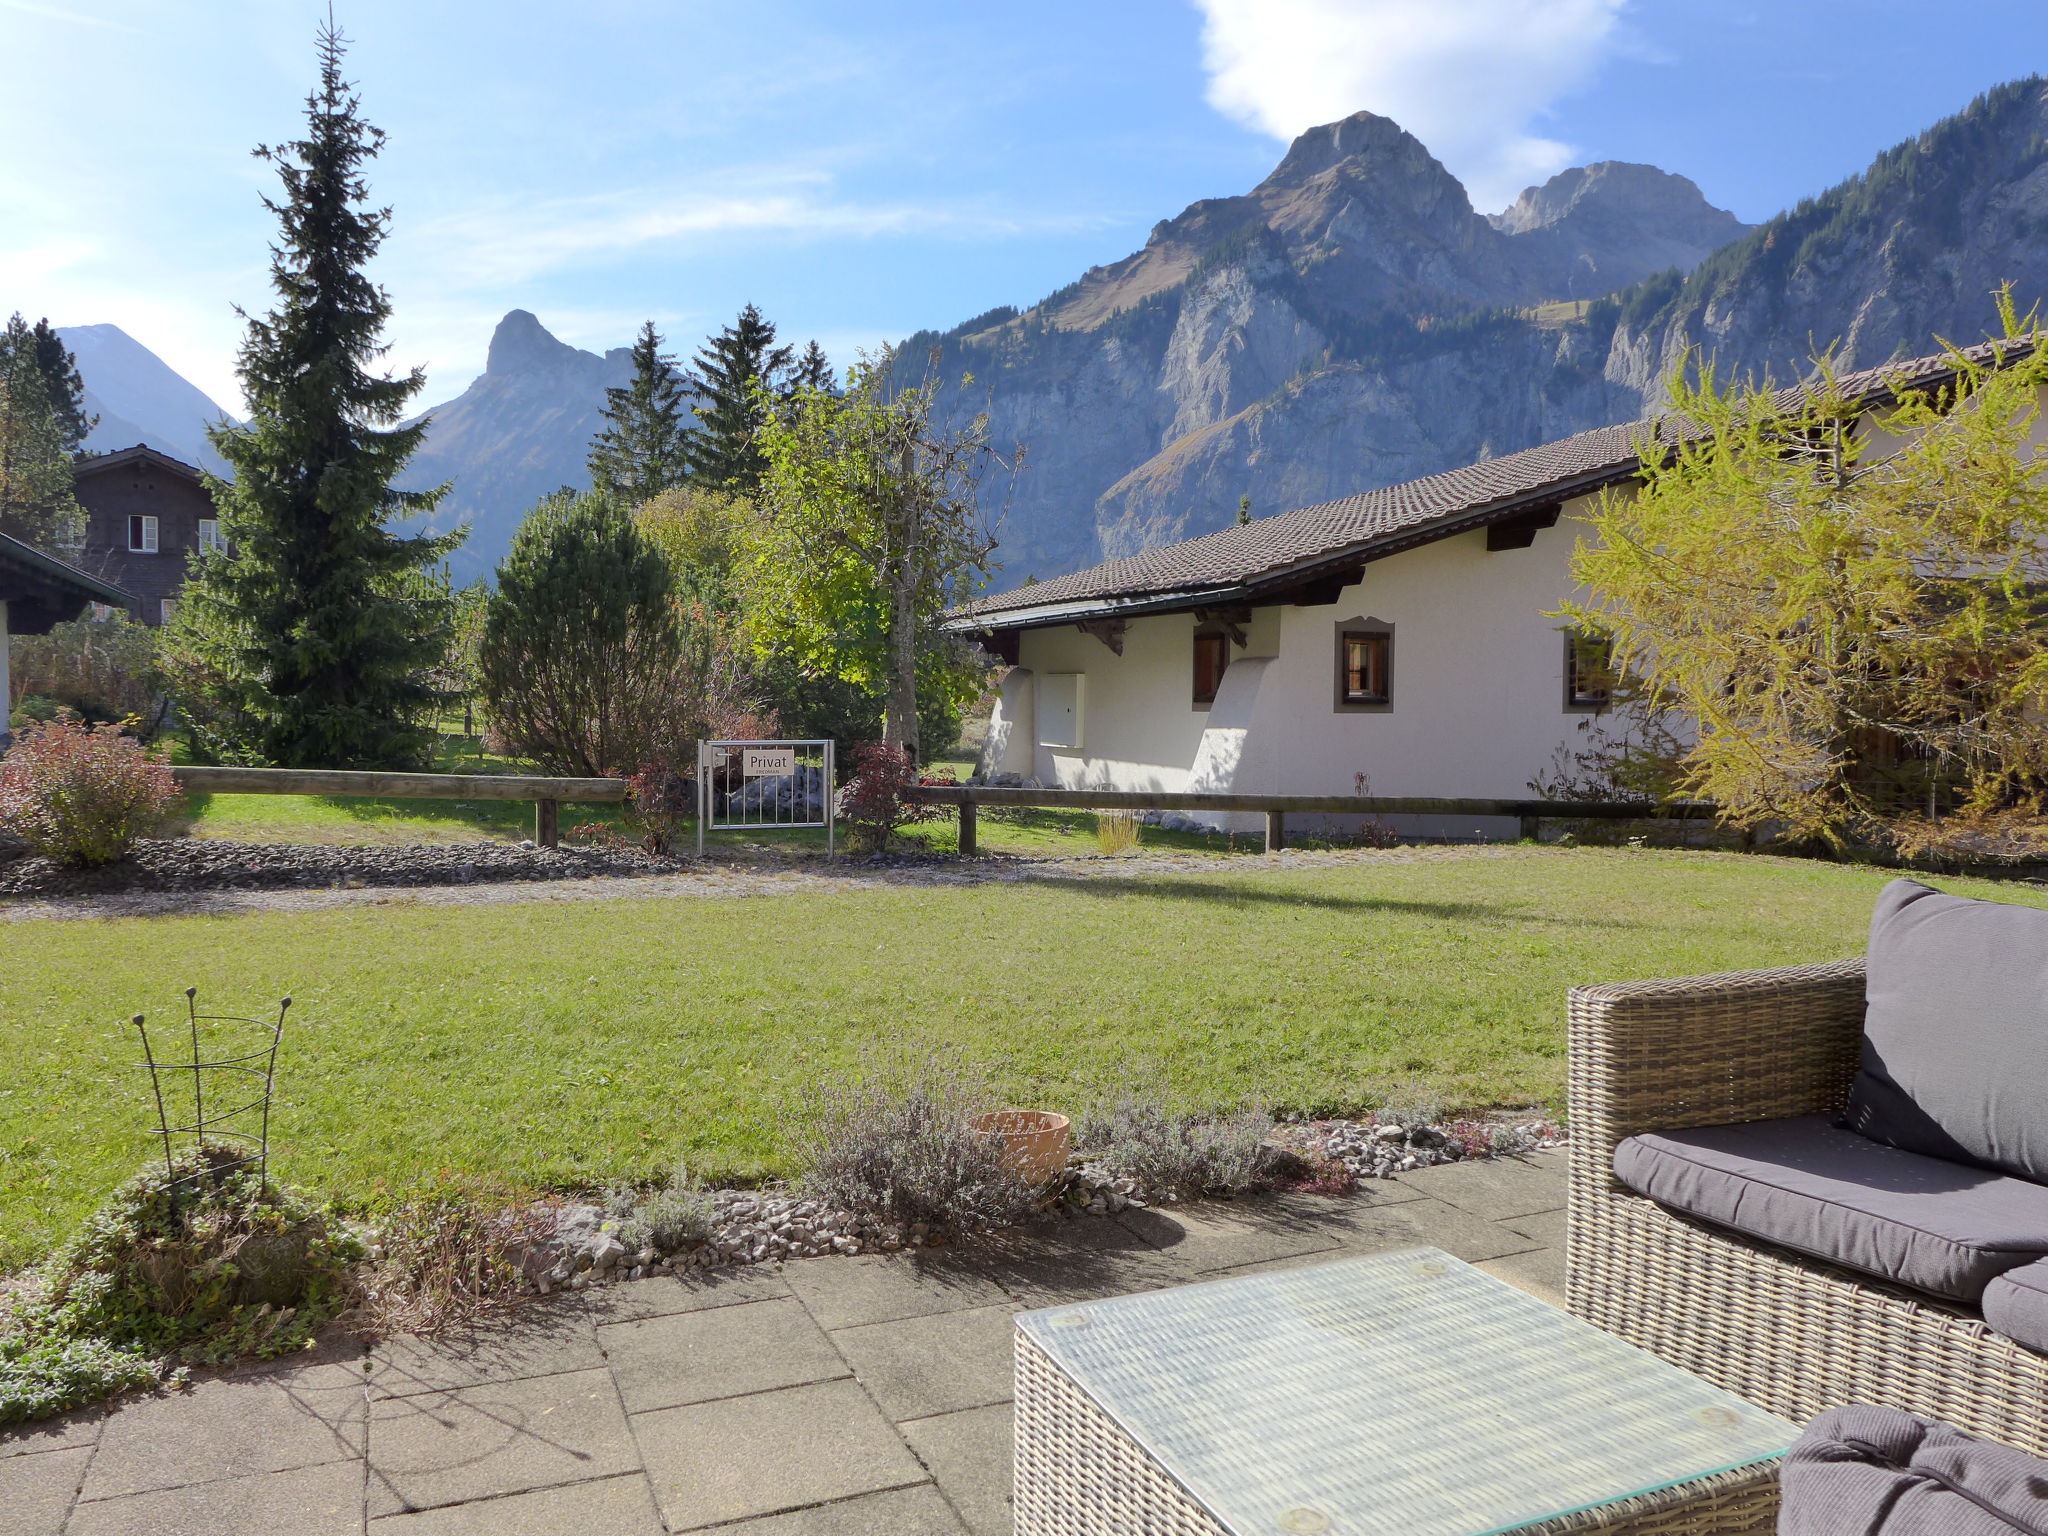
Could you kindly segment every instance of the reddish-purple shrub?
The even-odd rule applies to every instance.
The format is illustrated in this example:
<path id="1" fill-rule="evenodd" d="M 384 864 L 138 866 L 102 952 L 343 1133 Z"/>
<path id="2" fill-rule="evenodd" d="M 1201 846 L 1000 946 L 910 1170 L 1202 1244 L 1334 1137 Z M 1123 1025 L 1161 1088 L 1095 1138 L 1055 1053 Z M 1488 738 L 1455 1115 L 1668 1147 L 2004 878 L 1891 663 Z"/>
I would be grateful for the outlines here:
<path id="1" fill-rule="evenodd" d="M 111 722 L 91 728 L 76 720 L 61 719 L 25 728 L 0 763 L 0 828 L 25 842 L 32 851 L 70 865 L 102 864 L 122 858 L 139 838 L 159 830 L 181 798 L 169 764 Z"/>
<path id="2" fill-rule="evenodd" d="M 852 753 L 855 775 L 841 795 L 838 812 L 848 823 L 856 845 L 870 852 L 883 852 L 892 833 L 900 826 L 936 819 L 942 813 L 940 808 L 908 799 L 908 791 L 923 780 L 903 748 L 879 742 L 867 742 L 857 745 Z"/>
<path id="3" fill-rule="evenodd" d="M 642 846 L 650 853 L 667 853 L 697 810 L 697 783 L 664 761 L 647 764 L 627 780 L 626 793 L 630 823 L 641 834 Z"/>

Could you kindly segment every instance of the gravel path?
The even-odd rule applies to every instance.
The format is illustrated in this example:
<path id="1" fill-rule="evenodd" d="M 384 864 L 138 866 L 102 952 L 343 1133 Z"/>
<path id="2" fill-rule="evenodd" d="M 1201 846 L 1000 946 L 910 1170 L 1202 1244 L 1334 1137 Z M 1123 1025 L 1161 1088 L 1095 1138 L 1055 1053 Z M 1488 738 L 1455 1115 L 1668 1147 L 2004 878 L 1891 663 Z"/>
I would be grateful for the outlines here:
<path id="1" fill-rule="evenodd" d="M 1029 881 L 1210 877 L 1253 871 L 1335 868 L 1457 860 L 1534 857 L 1534 851 L 1507 846 L 1470 845 L 1346 851 L 1289 850 L 1275 855 L 1226 856 L 1158 853 L 1038 859 L 991 855 L 969 861 L 952 858 L 825 861 L 818 858 L 773 862 L 662 861 L 668 872 L 631 874 L 602 872 L 595 862 L 546 874 L 524 869 L 515 879 L 476 878 L 463 884 L 374 883 L 367 879 L 323 888 L 217 889 L 136 889 L 44 896 L 0 894 L 0 921 L 337 910 L 366 905 L 444 906 L 692 897 L 733 898 L 911 887 L 971 886 Z M 441 856 L 471 848 L 418 849 Z M 537 851 L 498 845 L 531 858 Z M 319 853 L 393 852 L 320 849 Z"/>

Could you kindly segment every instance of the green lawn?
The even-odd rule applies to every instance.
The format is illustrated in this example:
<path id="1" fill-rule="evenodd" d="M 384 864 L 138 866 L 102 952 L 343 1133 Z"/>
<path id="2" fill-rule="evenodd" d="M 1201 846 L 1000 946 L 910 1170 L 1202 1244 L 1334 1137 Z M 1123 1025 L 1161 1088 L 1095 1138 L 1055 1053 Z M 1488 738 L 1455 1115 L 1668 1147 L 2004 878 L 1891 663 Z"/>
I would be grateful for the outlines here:
<path id="1" fill-rule="evenodd" d="M 658 1172 L 683 1153 L 712 1175 L 773 1170 L 810 1084 L 874 1044 L 989 1066 L 1015 1101 L 1067 1109 L 1120 1082 L 1164 1082 L 1197 1098 L 1298 1106 L 1359 1104 L 1401 1080 L 1433 1086 L 1456 1104 L 1560 1102 L 1563 990 L 1572 982 L 1812 960 L 1855 953 L 1882 873 L 1761 858 L 1620 850 L 1528 852 L 1320 870 L 1261 870 L 1253 859 L 1182 877 L 762 896 L 435 908 L 399 900 L 334 912 L 0 924 L 0 1269 L 41 1252 L 145 1154 L 146 1093 L 129 1014 L 173 1018 L 189 982 L 212 1004 L 254 1009 L 288 991 L 295 997 L 274 1134 L 284 1176 L 356 1201 L 458 1172 L 563 1186 Z M 1944 886 L 2048 905 L 2042 891 L 1943 881 Z"/>

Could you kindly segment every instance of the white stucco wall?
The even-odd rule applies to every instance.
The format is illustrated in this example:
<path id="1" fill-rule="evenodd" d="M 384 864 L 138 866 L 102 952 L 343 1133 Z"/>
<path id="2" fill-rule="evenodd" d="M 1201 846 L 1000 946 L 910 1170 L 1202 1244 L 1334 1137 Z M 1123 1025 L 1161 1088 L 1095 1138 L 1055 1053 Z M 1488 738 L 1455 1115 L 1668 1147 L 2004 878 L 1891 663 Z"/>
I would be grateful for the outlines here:
<path id="1" fill-rule="evenodd" d="M 1331 605 L 1256 608 L 1214 703 L 1204 710 L 1191 704 L 1194 616 L 1174 614 L 1130 620 L 1122 656 L 1072 626 L 1024 632 L 1018 685 L 1006 684 L 989 739 L 1009 743 L 984 769 L 1019 773 L 1031 674 L 1085 672 L 1087 717 L 1080 751 L 1036 745 L 1028 775 L 1058 786 L 1301 794 L 1355 794 L 1361 772 L 1372 794 L 1472 798 L 1524 798 L 1531 778 L 1550 767 L 1559 746 L 1582 743 L 1585 712 L 1565 708 L 1565 651 L 1559 621 L 1545 616 L 1569 591 L 1568 560 L 1579 533 L 1577 501 L 1527 549 L 1488 553 L 1483 531 L 1462 535 L 1376 561 Z M 1392 704 L 1385 712 L 1359 713 L 1336 708 L 1336 635 L 1342 622 L 1362 617 L 1393 625 Z M 1405 830 L 1468 833 L 1502 827 L 1426 827 L 1419 823 Z"/>

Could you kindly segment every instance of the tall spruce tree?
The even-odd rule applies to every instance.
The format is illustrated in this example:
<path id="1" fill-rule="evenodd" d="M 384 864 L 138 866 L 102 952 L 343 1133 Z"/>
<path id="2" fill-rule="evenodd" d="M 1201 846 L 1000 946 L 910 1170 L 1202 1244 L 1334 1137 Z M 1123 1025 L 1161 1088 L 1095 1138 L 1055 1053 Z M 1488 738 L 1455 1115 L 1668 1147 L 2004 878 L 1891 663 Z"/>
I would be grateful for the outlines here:
<path id="1" fill-rule="evenodd" d="M 645 323 L 632 349 L 632 377 L 627 387 L 606 389 L 605 426 L 593 440 L 587 462 L 595 490 L 630 507 L 642 504 L 685 482 L 689 472 L 686 450 L 690 429 L 685 417 L 684 392 L 671 358 L 660 351 L 662 339 L 651 320 Z"/>
<path id="2" fill-rule="evenodd" d="M 73 441 L 67 427 L 63 400 L 56 395 L 36 349 L 34 332 L 17 312 L 0 332 L 0 532 L 53 552 L 75 545 L 83 527 L 83 515 L 73 495 Z"/>
<path id="3" fill-rule="evenodd" d="M 363 271 L 385 237 L 390 210 L 369 207 L 363 167 L 381 149 L 384 135 L 361 118 L 359 97 L 341 75 L 346 40 L 329 24 L 319 34 L 320 83 L 307 99 L 304 138 L 255 152 L 276 166 L 285 191 L 281 201 L 264 200 L 281 226 L 270 267 L 278 301 L 267 317 L 249 318 L 237 366 L 250 412 L 249 425 L 212 427 L 209 437 L 236 477 L 214 487 L 230 549 L 196 559 L 171 635 L 180 674 L 207 696 L 185 702 L 208 723 L 208 744 L 224 756 L 285 766 L 384 767 L 418 765 L 430 754 L 433 717 L 448 699 L 433 677 L 447 649 L 453 604 L 429 572 L 453 550 L 463 535 L 399 536 L 391 519 L 428 514 L 445 490 L 400 493 L 391 486 L 421 442 L 426 423 L 397 424 L 425 377 L 372 372 L 392 305 Z"/>
<path id="4" fill-rule="evenodd" d="M 798 357 L 789 374 L 787 393 L 792 394 L 805 389 L 835 393 L 838 382 L 826 356 L 816 339 L 811 339 Z"/>
<path id="5" fill-rule="evenodd" d="M 46 317 L 38 320 L 31 328 L 17 311 L 0 334 L 0 366 L 17 357 L 32 361 L 41 374 L 48 406 L 54 415 L 66 453 L 76 453 L 99 418 L 85 410 L 85 387 L 74 356 Z"/>
<path id="6" fill-rule="evenodd" d="M 760 485 L 765 463 L 755 441 L 768 412 L 765 395 L 777 392 L 791 363 L 791 348 L 775 346 L 776 331 L 753 304 L 747 304 L 734 323 L 706 341 L 694 360 L 695 370 L 686 383 L 703 401 L 693 409 L 699 424 L 690 439 L 688 458 L 691 475 L 711 486 L 749 495 Z"/>

